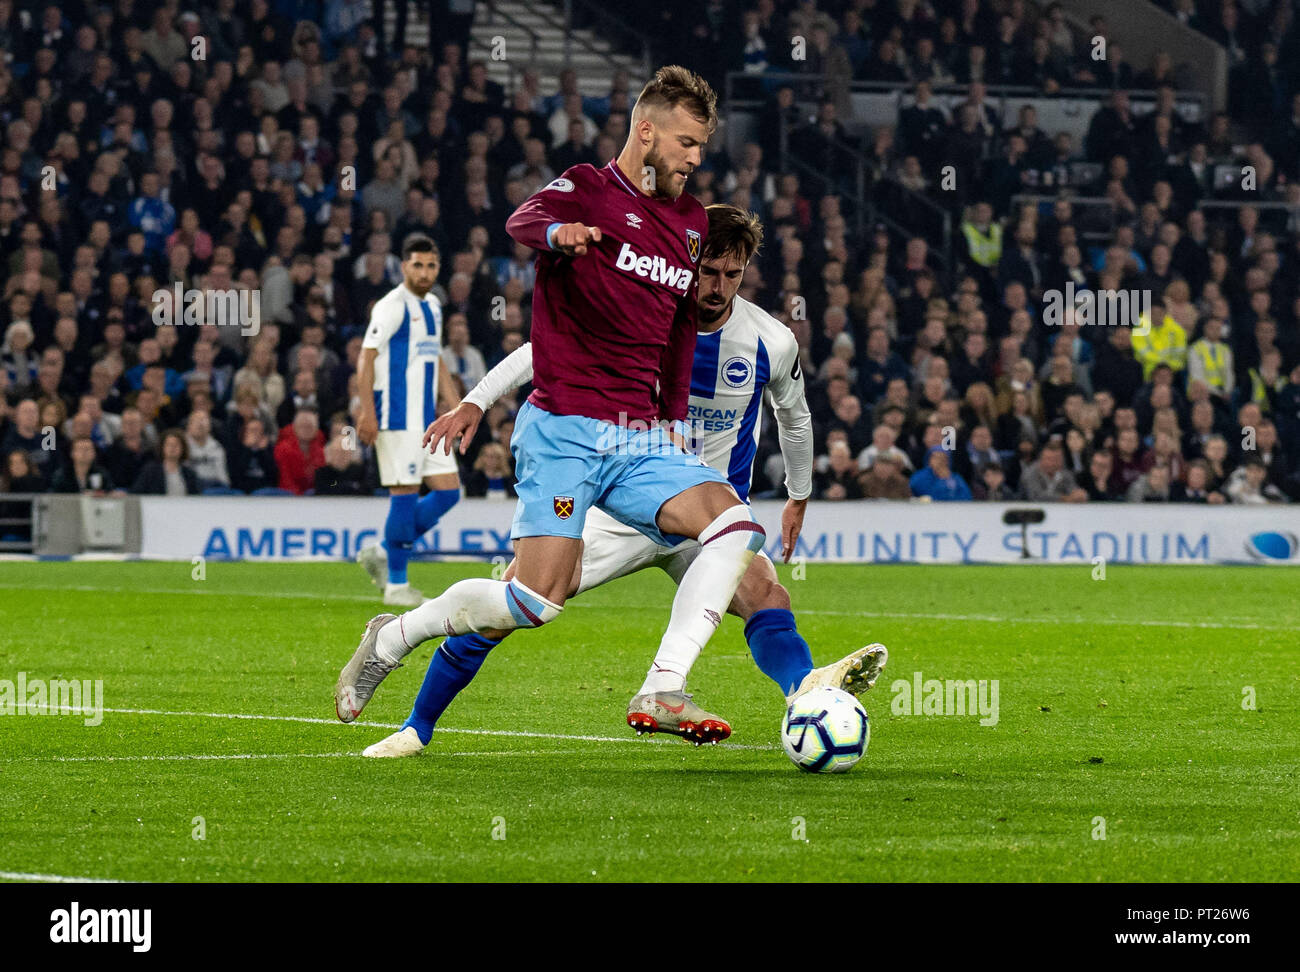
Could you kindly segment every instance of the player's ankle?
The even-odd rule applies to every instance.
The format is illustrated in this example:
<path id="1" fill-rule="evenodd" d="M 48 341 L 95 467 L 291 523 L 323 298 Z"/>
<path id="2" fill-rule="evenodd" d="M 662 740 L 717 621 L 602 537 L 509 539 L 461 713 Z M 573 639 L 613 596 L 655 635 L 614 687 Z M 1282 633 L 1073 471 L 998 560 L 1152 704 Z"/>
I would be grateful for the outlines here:
<path id="1" fill-rule="evenodd" d="M 641 688 L 637 694 L 641 695 L 662 692 L 678 692 L 683 691 L 685 683 L 685 676 L 677 672 L 652 665 Z"/>

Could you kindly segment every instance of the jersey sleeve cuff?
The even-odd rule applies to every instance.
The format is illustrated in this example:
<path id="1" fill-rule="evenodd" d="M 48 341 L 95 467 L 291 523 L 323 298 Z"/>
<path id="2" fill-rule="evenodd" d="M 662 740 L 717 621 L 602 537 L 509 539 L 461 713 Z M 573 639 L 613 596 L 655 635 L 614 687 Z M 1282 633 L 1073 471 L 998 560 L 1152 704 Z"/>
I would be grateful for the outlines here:
<path id="1" fill-rule="evenodd" d="M 560 221 L 550 223 L 546 230 L 545 237 L 548 247 L 554 249 L 553 238 L 553 234 L 559 227 L 563 225 Z"/>

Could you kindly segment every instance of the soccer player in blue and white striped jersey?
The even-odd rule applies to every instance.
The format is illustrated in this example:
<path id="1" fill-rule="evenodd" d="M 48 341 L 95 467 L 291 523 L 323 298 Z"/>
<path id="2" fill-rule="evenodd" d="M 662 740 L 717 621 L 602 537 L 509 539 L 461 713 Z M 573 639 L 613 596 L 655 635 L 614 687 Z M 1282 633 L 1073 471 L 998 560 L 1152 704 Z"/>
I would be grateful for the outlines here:
<path id="1" fill-rule="evenodd" d="M 709 226 L 699 273 L 699 320 L 688 409 L 692 445 L 705 462 L 725 474 L 740 498 L 748 500 L 764 399 L 772 406 L 786 469 L 787 502 L 782 517 L 782 557 L 787 563 L 794 552 L 812 487 L 813 434 L 796 339 L 786 326 L 737 294 L 746 268 L 761 243 L 762 228 L 756 216 L 729 205 L 708 206 Z M 771 560 L 761 552 L 751 563 L 728 609 L 746 622 L 745 635 L 756 663 L 790 699 L 822 684 L 859 694 L 873 685 L 888 658 L 885 646 L 872 643 L 823 668 L 814 668 L 809 646 L 798 632 L 788 591 L 781 585 Z M 570 597 L 649 566 L 658 566 L 679 583 L 700 549 L 694 540 L 666 548 L 600 510 L 590 510 L 583 531 L 583 552 Z M 628 723 L 639 732 L 671 732 L 697 743 L 727 738 L 731 729 L 724 719 L 678 699 L 695 656 L 682 658 L 661 646 L 644 684 L 628 706 Z M 366 756 L 403 756 L 422 751 L 451 695 L 434 670 L 450 664 L 466 684 L 488 653 L 468 634 L 444 640 L 404 728 L 364 751 Z M 487 408 L 500 396 L 532 378 L 532 347 L 526 343 L 492 370 L 453 411 L 442 416 L 425 435 L 434 451 L 447 451 L 458 434 L 463 452 Z"/>
<path id="2" fill-rule="evenodd" d="M 390 506 L 382 542 L 361 550 L 356 558 L 384 593 L 384 604 L 412 607 L 421 604 L 424 597 L 408 583 L 407 566 L 414 541 L 433 526 L 460 498 L 458 468 L 454 457 L 430 453 L 421 446 L 423 431 L 436 417 L 438 400 L 453 404 L 456 397 L 439 359 L 443 349 L 441 307 L 431 291 L 440 269 L 438 248 L 429 237 L 418 235 L 408 238 L 403 247 L 403 282 L 375 303 L 363 342 L 358 368 L 358 393 L 361 401 L 357 432 L 362 444 L 375 444 L 381 484 L 390 490 Z M 417 493 L 422 479 L 431 490 L 422 500 Z"/>

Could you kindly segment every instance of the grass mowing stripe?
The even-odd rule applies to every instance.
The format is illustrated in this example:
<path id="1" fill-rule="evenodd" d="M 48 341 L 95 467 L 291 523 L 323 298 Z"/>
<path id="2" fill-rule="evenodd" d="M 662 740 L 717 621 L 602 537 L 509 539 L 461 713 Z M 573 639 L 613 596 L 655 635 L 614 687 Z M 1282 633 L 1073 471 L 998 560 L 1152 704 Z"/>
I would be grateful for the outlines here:
<path id="1" fill-rule="evenodd" d="M 1229 618 L 1219 621 L 1185 621 L 1154 619 L 1099 618 L 1054 616 L 1041 618 L 1009 616 L 922 612 L 889 612 L 857 610 L 798 609 L 797 615 L 909 620 L 929 620 L 1002 624 L 1041 625 L 1063 624 L 1153 627 L 1157 628 L 1278 631 L 1294 631 L 1295 625 L 1271 625 Z M 249 599 L 275 599 L 377 603 L 374 596 L 298 592 L 232 591 L 197 588 L 180 589 L 115 587 L 86 585 L 50 586 L 0 583 L 0 589 L 12 589 L 177 596 L 192 595 L 235 597 Z M 570 600 L 564 606 L 624 613 L 631 611 L 662 611 L 661 605 L 599 605 Z"/>

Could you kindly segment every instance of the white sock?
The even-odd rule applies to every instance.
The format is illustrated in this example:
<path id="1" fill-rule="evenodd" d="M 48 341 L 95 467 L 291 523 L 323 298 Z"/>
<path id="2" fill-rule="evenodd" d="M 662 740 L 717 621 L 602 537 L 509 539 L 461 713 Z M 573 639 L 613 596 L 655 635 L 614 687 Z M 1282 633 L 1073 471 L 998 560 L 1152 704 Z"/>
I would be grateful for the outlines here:
<path id="1" fill-rule="evenodd" d="M 563 606 L 553 604 L 515 580 L 507 582 L 476 578 L 456 583 L 441 595 L 398 617 L 398 624 L 388 624 L 379 632 L 375 653 L 394 664 L 425 640 L 484 630 L 511 630 L 522 627 L 536 627 L 558 616 Z"/>
<path id="2" fill-rule="evenodd" d="M 680 692 L 684 690 L 685 684 L 685 673 L 680 673 L 671 669 L 660 668 L 657 663 L 651 666 L 642 687 L 637 694 L 643 694 L 663 692 Z"/>
<path id="3" fill-rule="evenodd" d="M 737 504 L 724 512 L 699 534 L 701 551 L 682 578 L 673 602 L 670 620 L 653 663 L 639 694 L 666 691 L 681 691 L 692 666 L 706 643 L 718 626 L 755 554 L 762 546 L 766 533 L 753 519 L 747 506 Z"/>

